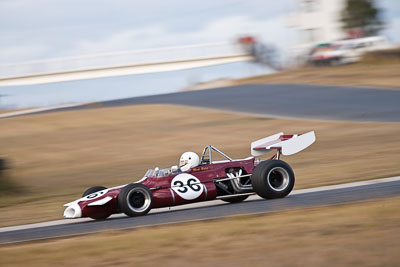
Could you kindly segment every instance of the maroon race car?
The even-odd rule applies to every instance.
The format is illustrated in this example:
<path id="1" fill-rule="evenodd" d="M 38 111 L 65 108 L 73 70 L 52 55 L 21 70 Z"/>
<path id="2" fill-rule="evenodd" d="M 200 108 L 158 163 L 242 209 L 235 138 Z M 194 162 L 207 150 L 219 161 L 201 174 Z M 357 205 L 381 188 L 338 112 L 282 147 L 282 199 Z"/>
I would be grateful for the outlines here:
<path id="1" fill-rule="evenodd" d="M 280 159 L 280 155 L 291 155 L 304 149 L 316 141 L 314 131 L 299 135 L 286 135 L 279 133 L 251 143 L 251 156 L 245 159 L 233 159 L 212 146 L 206 146 L 200 159 L 194 152 L 186 152 L 181 156 L 179 167 L 175 166 L 165 169 L 149 169 L 143 178 L 137 182 L 108 189 L 102 186 L 97 186 L 87 189 L 81 198 L 65 205 L 64 218 L 71 218 L 90 217 L 94 219 L 104 219 L 113 214 L 122 212 L 129 216 L 138 216 L 147 214 L 151 209 L 156 208 L 168 207 L 196 202 L 212 200 L 218 198 L 227 202 L 234 203 L 243 201 L 250 195 L 255 193 L 261 197 L 267 199 L 282 198 L 286 196 L 292 191 L 295 181 L 294 173 L 290 166 Z M 273 157 L 267 160 L 256 158 L 274 149 L 277 151 Z M 225 159 L 218 161 L 213 160 L 217 156 Z"/>

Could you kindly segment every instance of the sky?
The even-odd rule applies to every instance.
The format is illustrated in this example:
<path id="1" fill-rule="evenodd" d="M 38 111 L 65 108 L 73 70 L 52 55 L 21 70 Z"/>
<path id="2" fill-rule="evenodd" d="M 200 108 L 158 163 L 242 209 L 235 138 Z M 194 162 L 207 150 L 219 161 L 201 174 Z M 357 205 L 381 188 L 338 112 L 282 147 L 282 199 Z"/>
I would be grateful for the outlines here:
<path id="1" fill-rule="evenodd" d="M 158 0 L 138 1 L 116 0 L 112 1 L 92 0 L 71 0 L 67 1 L 47 0 L 0 0 L 0 63 L 18 62 L 53 57 L 59 57 L 118 51 L 191 44 L 196 44 L 225 41 L 230 41 L 243 34 L 253 34 L 280 44 L 286 41 L 284 26 L 282 21 L 284 14 L 293 9 L 292 0 L 271 1 L 259 0 L 246 1 L 238 0 L 213 1 L 209 0 L 198 1 L 176 0 L 162 1 Z"/>
<path id="2" fill-rule="evenodd" d="M 0 64 L 4 64 L 62 57 L 79 56 L 102 53 L 172 46 L 231 41 L 242 35 L 254 35 L 265 43 L 271 44 L 277 48 L 281 59 L 285 59 L 285 48 L 296 39 L 293 30 L 285 27 L 286 14 L 296 11 L 296 0 L 222 0 L 218 1 L 212 0 L 193 1 L 185 0 L 149 0 L 145 1 L 121 0 L 0 0 Z M 0 105 L 19 107 L 34 105 L 47 105 L 65 102 L 88 100 L 94 94 L 89 89 L 87 95 L 73 93 L 75 88 L 88 87 L 92 90 L 99 88 L 97 96 L 90 99 L 109 99 L 112 95 L 107 91 L 111 84 L 139 84 L 144 88 L 148 79 L 148 88 L 141 91 L 129 89 L 125 93 L 117 94 L 113 98 L 173 91 L 196 81 L 226 77 L 237 77 L 246 74 L 257 74 L 271 71 L 264 68 L 252 67 L 244 63 L 191 71 L 175 72 L 169 75 L 161 74 L 143 75 L 139 77 L 113 78 L 96 80 L 91 82 L 85 81 L 26 87 L 0 87 L 0 94 L 9 95 L 1 99 Z M 400 42 L 400 0 L 377 0 L 378 5 L 385 10 L 383 16 L 387 23 L 387 28 L 384 33 L 391 41 Z M 164 90 L 150 88 L 160 88 L 153 80 L 159 80 L 164 84 L 169 83 L 166 79 L 171 79 L 171 85 Z"/>

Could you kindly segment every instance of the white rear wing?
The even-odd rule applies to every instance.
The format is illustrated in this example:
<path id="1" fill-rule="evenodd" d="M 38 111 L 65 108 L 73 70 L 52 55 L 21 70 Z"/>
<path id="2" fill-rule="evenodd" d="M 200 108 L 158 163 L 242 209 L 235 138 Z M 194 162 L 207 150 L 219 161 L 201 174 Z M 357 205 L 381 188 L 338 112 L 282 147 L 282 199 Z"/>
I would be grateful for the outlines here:
<path id="1" fill-rule="evenodd" d="M 298 135 L 297 134 L 291 135 L 284 135 L 283 132 L 255 141 L 251 143 L 251 152 L 252 156 L 260 156 L 274 149 L 280 150 L 283 155 L 291 155 L 299 152 L 303 150 L 315 142 L 316 139 L 314 131 L 312 131 L 307 133 Z"/>

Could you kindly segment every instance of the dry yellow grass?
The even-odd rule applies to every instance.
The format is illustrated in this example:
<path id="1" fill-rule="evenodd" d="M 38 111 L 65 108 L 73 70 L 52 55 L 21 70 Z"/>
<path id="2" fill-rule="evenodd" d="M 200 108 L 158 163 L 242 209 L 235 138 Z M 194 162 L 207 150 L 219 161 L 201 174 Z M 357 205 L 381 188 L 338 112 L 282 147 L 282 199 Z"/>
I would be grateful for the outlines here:
<path id="1" fill-rule="evenodd" d="M 236 159 L 249 156 L 250 142 L 277 132 L 298 133 L 315 130 L 317 135 L 317 142 L 308 149 L 296 155 L 284 158 L 293 167 L 296 174 L 296 188 L 300 188 L 396 175 L 400 175 L 400 123 L 360 123 L 273 119 L 247 115 L 240 115 L 194 108 L 156 105 L 148 105 L 54 113 L 11 118 L 1 120 L 0 143 L 2 156 L 6 156 L 11 160 L 13 168 L 7 172 L 10 179 L 27 189 L 21 194 L 0 197 L 0 226 L 11 225 L 62 218 L 63 204 L 79 197 L 86 188 L 96 185 L 113 186 L 135 181 L 141 178 L 148 168 L 176 165 L 181 153 L 185 151 L 195 151 L 200 153 L 205 145 L 212 144 Z"/>
<path id="2" fill-rule="evenodd" d="M 316 68 L 308 67 L 280 72 L 275 74 L 258 76 L 236 80 L 236 84 L 263 83 L 297 83 L 331 85 L 371 86 L 376 87 L 400 88 L 400 63 L 374 64 L 361 63 L 357 64 L 347 65 L 344 66 Z"/>
<path id="3" fill-rule="evenodd" d="M 152 266 L 156 265 L 169 266 L 336 266 L 397 266 L 400 261 L 400 238 L 400 198 L 366 203 L 276 213 L 267 215 L 241 216 L 213 221 L 179 224 L 89 235 L 71 238 L 4 246 L 0 247 L 0 266 L 7 266 L 118 266 Z"/>
<path id="4" fill-rule="evenodd" d="M 31 108 L 27 108 L 13 109 L 9 110 L 11 109 L 1 109 L 0 107 L 0 114 L 8 113 L 12 112 L 23 111 L 28 110 Z"/>

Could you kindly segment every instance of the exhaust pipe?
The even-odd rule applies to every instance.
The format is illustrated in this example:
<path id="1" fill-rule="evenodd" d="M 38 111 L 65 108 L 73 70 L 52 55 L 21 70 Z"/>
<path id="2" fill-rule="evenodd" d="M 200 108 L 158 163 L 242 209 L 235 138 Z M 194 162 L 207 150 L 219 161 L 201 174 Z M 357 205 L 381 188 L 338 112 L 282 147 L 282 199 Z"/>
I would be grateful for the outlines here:
<path id="1" fill-rule="evenodd" d="M 248 193 L 253 192 L 253 190 L 252 185 L 242 185 L 240 182 L 240 176 L 242 175 L 242 171 L 240 168 L 239 172 L 233 173 L 227 173 L 227 175 L 229 178 L 233 178 L 229 181 L 231 181 L 232 186 L 236 193 Z"/>

